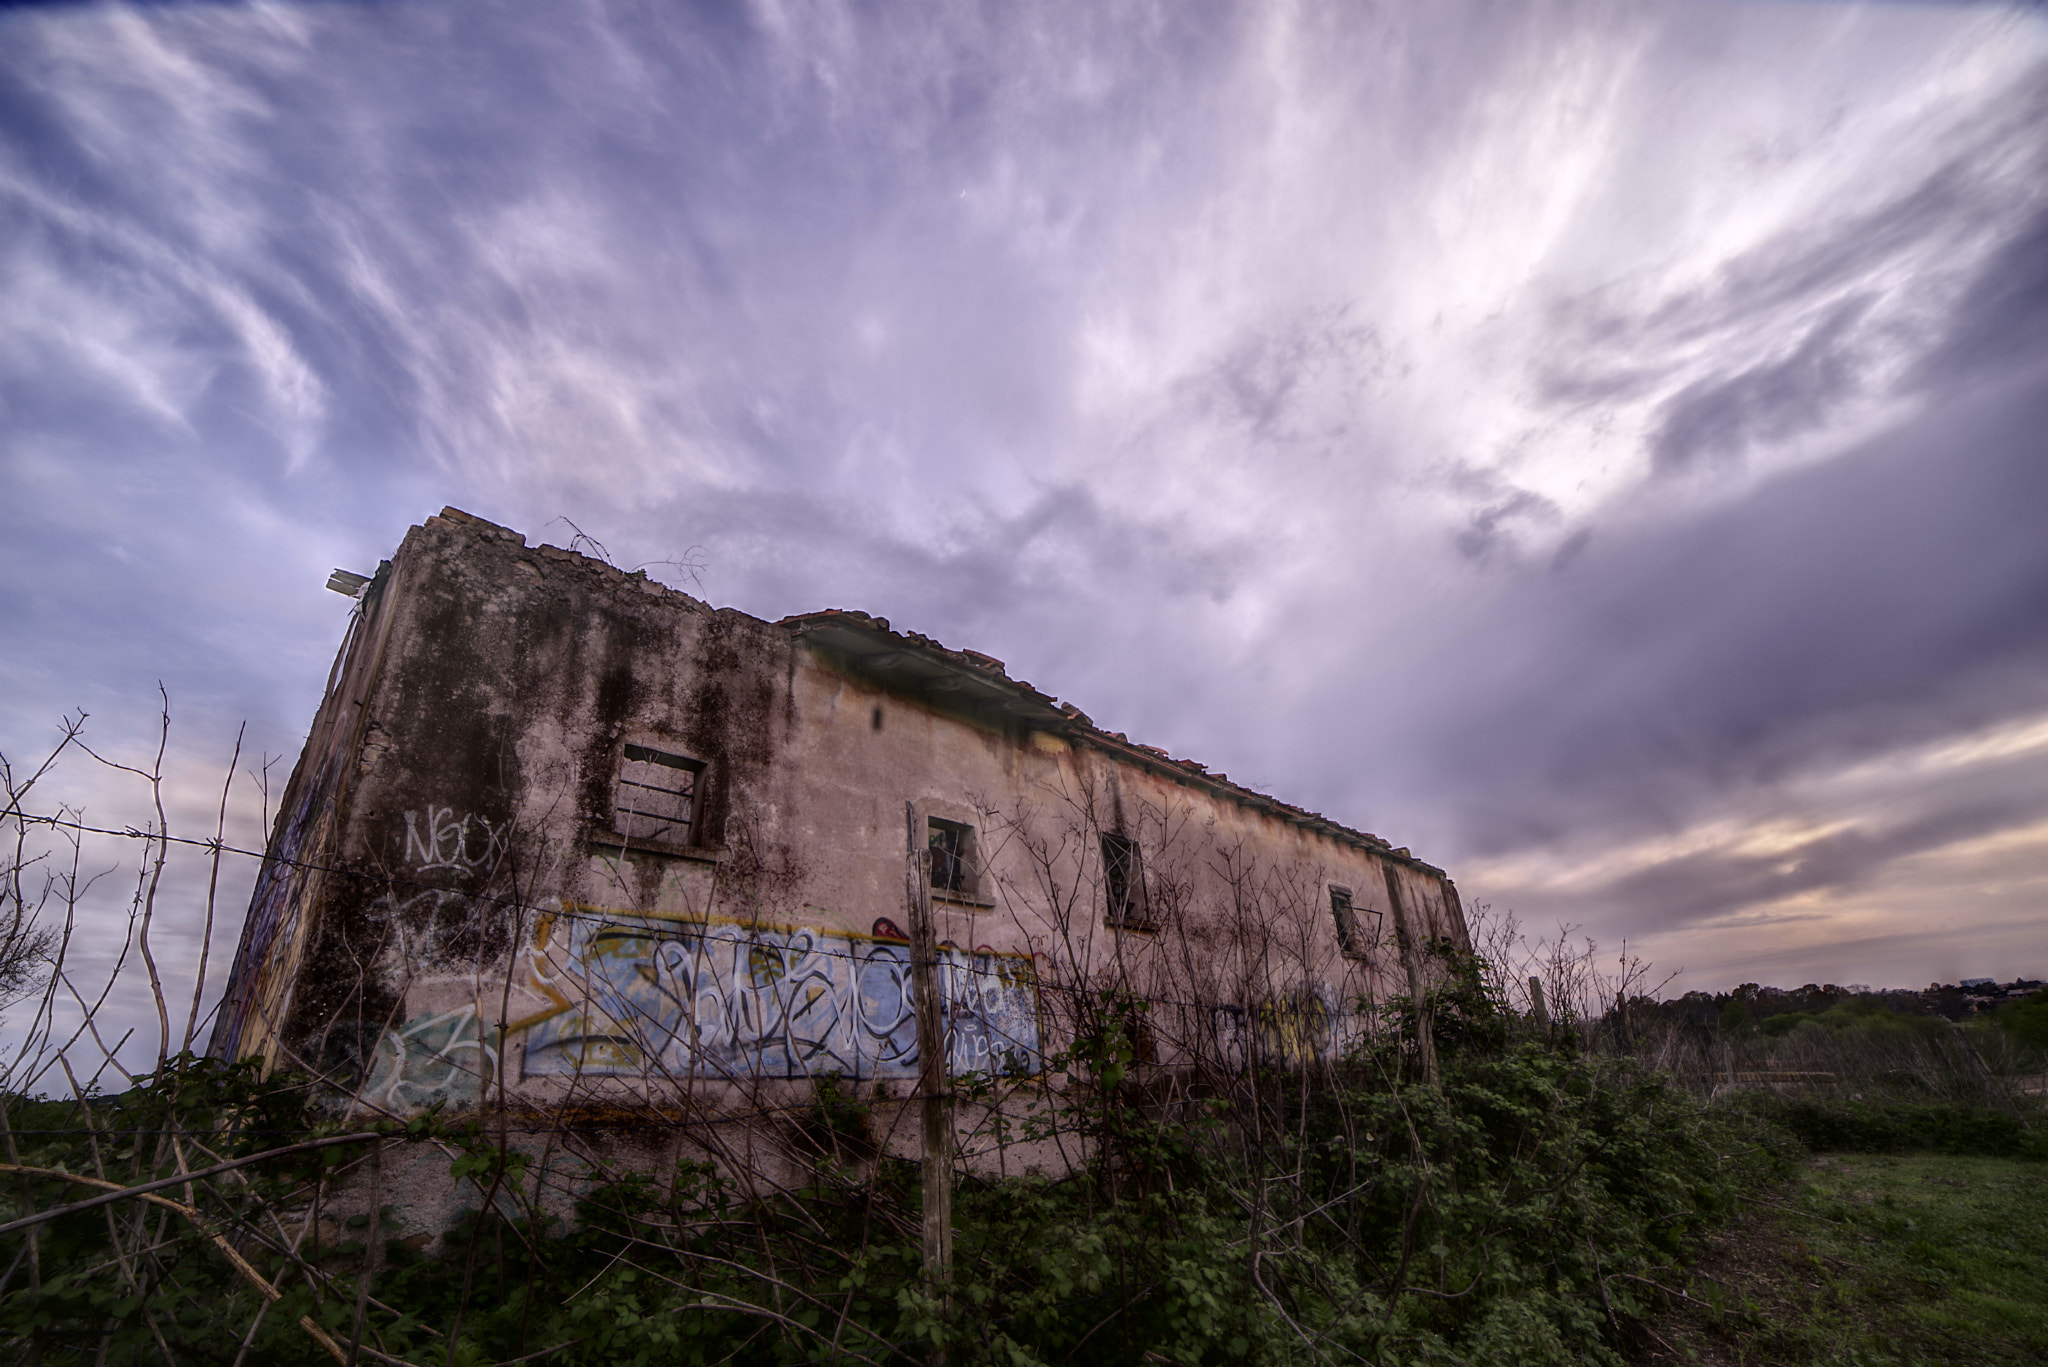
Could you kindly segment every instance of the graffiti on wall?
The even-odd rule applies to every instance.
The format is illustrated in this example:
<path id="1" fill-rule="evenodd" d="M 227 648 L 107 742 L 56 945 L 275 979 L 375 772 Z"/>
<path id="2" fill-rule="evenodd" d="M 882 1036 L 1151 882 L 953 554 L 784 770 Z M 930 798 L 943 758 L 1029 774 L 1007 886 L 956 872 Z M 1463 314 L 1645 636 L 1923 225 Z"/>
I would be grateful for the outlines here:
<path id="1" fill-rule="evenodd" d="M 1038 990 L 1034 961 L 1029 955 L 996 953 L 984 947 L 970 952 L 948 943 L 940 944 L 936 978 L 947 1032 L 949 1076 L 970 1073 L 1025 1075 L 1038 1073 L 1042 1066 L 1038 1008 Z M 896 950 L 902 955 L 906 982 L 909 969 L 907 943 Z"/>
<path id="2" fill-rule="evenodd" d="M 367 903 L 366 917 L 387 929 L 392 938 L 388 958 L 413 973 L 436 966 L 458 968 L 502 954 L 513 934 L 502 903 L 455 888 L 430 888 L 419 891 L 396 890 L 382 894 Z"/>
<path id="3" fill-rule="evenodd" d="M 493 823 L 490 819 L 473 813 L 458 813 L 454 807 L 438 807 L 430 804 L 422 811 L 405 811 L 404 861 L 418 872 L 447 871 L 466 874 L 491 864 L 506 851 L 508 822 Z"/>
<path id="4" fill-rule="evenodd" d="M 1220 1056 L 1231 1069 L 1242 1070 L 1255 1060 L 1260 1065 L 1298 1067 L 1310 1062 L 1340 1058 L 1368 1035 L 1367 1022 L 1363 1014 L 1320 988 L 1302 987 L 1258 1003 L 1249 1013 L 1236 1005 L 1211 1008 L 1211 1026 Z"/>
<path id="5" fill-rule="evenodd" d="M 850 1079 L 913 1077 L 918 1072 L 918 1054 L 908 945 L 885 919 L 868 935 L 821 929 L 613 915 L 595 909 L 575 909 L 541 923 L 529 959 L 527 984 L 551 1001 L 549 1008 L 507 1028 L 525 1033 L 523 1074 L 700 1078 L 843 1076 Z M 1034 1073 L 1041 1067 L 1036 978 L 1030 956 L 944 945 L 936 975 L 948 1031 L 950 1072 Z"/>
<path id="6" fill-rule="evenodd" d="M 381 1034 L 370 1072 L 358 1095 L 365 1107 L 396 1114 L 412 1114 L 438 1104 L 454 1109 L 476 1104 L 495 1074 L 498 1057 L 494 1031 L 487 1031 L 475 1005 L 454 1010 L 420 1015 Z"/>

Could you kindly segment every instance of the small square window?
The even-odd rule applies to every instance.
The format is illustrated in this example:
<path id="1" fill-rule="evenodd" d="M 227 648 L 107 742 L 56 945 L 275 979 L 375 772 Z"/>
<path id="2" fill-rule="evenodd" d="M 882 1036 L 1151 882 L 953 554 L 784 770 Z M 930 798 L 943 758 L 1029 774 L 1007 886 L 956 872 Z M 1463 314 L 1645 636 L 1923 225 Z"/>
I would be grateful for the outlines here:
<path id="1" fill-rule="evenodd" d="M 928 819 L 929 875 L 931 888 L 936 893 L 962 898 L 971 897 L 975 891 L 973 874 L 974 832 L 971 826 L 934 817 Z"/>
<path id="2" fill-rule="evenodd" d="M 1379 936 L 1381 914 L 1377 910 L 1356 908 L 1351 889 L 1333 885 L 1329 889 L 1332 914 L 1341 951 L 1346 957 L 1369 961 Z"/>
<path id="3" fill-rule="evenodd" d="M 1104 833 L 1101 838 L 1107 923 L 1113 927 L 1132 929 L 1151 929 L 1151 921 L 1139 849 L 1135 841 L 1121 834 Z"/>
<path id="4" fill-rule="evenodd" d="M 690 845 L 696 788 L 705 766 L 685 756 L 630 743 L 625 748 L 618 779 L 613 828 L 621 835 L 679 846 Z"/>

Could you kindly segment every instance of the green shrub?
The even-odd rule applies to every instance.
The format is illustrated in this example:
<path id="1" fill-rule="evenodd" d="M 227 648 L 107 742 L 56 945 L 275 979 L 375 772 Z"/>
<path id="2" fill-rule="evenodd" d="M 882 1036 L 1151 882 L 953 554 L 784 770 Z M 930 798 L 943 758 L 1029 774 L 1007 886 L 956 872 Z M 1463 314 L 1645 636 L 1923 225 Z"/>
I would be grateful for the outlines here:
<path id="1" fill-rule="evenodd" d="M 1999 1029 L 2021 1046 L 2041 1054 L 2048 1054 L 2048 988 L 2019 1001 L 2008 1003 L 1999 1008 L 1995 1019 Z"/>
<path id="2" fill-rule="evenodd" d="M 1763 1018 L 1758 1024 L 1759 1031 L 1768 1038 L 1782 1039 L 1804 1028 L 1821 1029 L 1838 1033 L 1867 1036 L 1874 1040 L 1935 1039 L 1944 1035 L 1952 1028 L 1943 1018 L 1894 1012 L 1879 1002 L 1864 1000 L 1851 1000 L 1836 1005 L 1821 1013 L 1783 1012 Z"/>
<path id="3" fill-rule="evenodd" d="M 1738 1104 L 1741 1109 L 1787 1132 L 1812 1152 L 1921 1152 L 2048 1160 L 2048 1136 L 2029 1128 L 2015 1115 L 1953 1105 L 1850 1101 L 1781 1097 L 1766 1093 L 1747 1093 Z"/>

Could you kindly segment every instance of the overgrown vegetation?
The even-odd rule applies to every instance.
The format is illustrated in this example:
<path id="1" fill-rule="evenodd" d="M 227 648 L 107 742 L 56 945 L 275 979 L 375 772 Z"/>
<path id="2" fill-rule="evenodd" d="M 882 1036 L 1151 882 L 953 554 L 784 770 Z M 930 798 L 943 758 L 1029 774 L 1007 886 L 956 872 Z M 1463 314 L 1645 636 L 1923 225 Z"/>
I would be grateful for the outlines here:
<path id="1" fill-rule="evenodd" d="M 964 1078 L 962 1102 L 1074 1157 L 1048 1174 L 1000 1177 L 969 1161 L 955 1169 L 954 1265 L 943 1277 L 922 1263 L 917 1165 L 877 1135 L 877 1095 L 822 1077 L 802 1110 L 755 1115 L 789 1181 L 750 1180 L 730 1158 L 673 1162 L 675 1136 L 703 1118 L 619 1112 L 547 1117 L 506 1107 L 370 1121 L 335 1104 L 334 1082 L 195 1059 L 198 1006 L 171 1011 L 147 939 L 170 841 L 160 819 L 140 840 L 131 926 L 163 1035 L 156 1069 L 102 1092 L 115 1056 L 61 965 L 81 884 L 59 861 L 24 893 L 25 784 L 8 772 L 12 905 L 61 909 L 38 1021 L 0 1094 L 0 1356 L 55 1367 L 135 1363 L 1130 1363 L 1614 1364 L 1728 1349 L 1776 1362 L 2020 1361 L 2041 1342 L 2026 1280 L 1993 1273 L 1998 1256 L 2041 1253 L 2039 1072 L 2048 997 L 1962 1024 L 1853 997 L 1709 1020 L 1656 1003 L 1645 965 L 1623 953 L 1610 973 L 1564 932 L 1533 947 L 1475 909 L 1480 953 L 1431 945 L 1428 997 L 1351 1003 L 1365 1025 L 1339 1057 L 1299 1045 L 1327 1024 L 1307 998 L 1233 999 L 1208 973 L 1218 952 L 1116 981 L 1047 974 L 1047 1005 L 1066 1044 L 1037 1079 Z M 1696 1260 L 1704 1238 L 1785 1203 L 1829 1231 L 1815 1275 L 1869 1253 L 1862 1281 L 1837 1279 L 1830 1301 L 1777 1301 Z M 1288 888 L 1233 866 L 1231 932 L 1270 969 L 1292 951 L 1269 938 Z M 1846 1161 L 1791 1189 L 1810 1151 L 1970 1156 L 1968 1173 L 1918 1158 Z M 1970 1358 L 1956 1348 L 1970 1313 L 1992 1316 L 2015 1356 Z M 458 1209 L 428 1237 L 406 1205 L 452 1192 Z M 1178 915 L 1163 853 L 1153 914 Z M 1216 1001 L 1240 1001 L 1237 1035 L 1214 1031 Z M 78 1003 L 77 1021 L 57 1027 L 58 985 Z M 1089 891 L 1066 888 L 1067 913 L 1088 915 Z M 1435 1074 L 1412 1045 L 1428 1022 Z M 29 914 L 16 933 L 48 934 Z"/>
<path id="2" fill-rule="evenodd" d="M 494 1364 L 538 1355 L 562 1363 L 1283 1361 L 1602 1363 L 1740 1346 L 1774 1362 L 2033 1361 L 2045 1330 L 2032 1294 L 2048 1229 L 2048 1169 L 2009 1158 L 1836 1158 L 1803 1170 L 1806 1150 L 2044 1157 L 2039 1133 L 2017 1117 L 1936 1105 L 1840 1102 L 1754 1092 L 1708 1105 L 1631 1059 L 1593 1054 L 1504 1016 L 1446 1059 L 1440 1086 L 1406 1083 L 1393 1046 L 1364 1051 L 1312 1090 L 1269 1075 L 1248 1112 L 1218 1102 L 1168 1116 L 1128 1070 L 1128 1043 L 1103 1037 L 1061 1063 L 1097 1079 L 1065 1122 L 1088 1127 L 1098 1159 L 1068 1179 L 963 1180 L 955 1278 L 935 1287 L 918 1265 L 915 1165 L 885 1158 L 820 1167 L 817 1184 L 772 1201 L 746 1201 L 710 1164 L 636 1175 L 584 1193 L 572 1223 L 547 1214 L 525 1153 L 452 1119 L 383 1127 L 385 1135 L 277 1157 L 137 1200 L 66 1214 L 1 1243 L 0 1337 L 13 1361 L 322 1363 L 327 1360 Z M 336 1134 L 307 1108 L 303 1084 L 185 1059 L 118 1097 L 9 1103 L 8 1217 Z M 364 1203 L 335 1200 L 338 1176 L 362 1185 L 425 1153 L 463 1184 L 470 1209 L 437 1250 L 399 1240 L 390 1210 L 374 1231 Z M 1692 1261 L 1701 1236 L 1746 1209 L 1777 1221 L 1766 1275 Z M 815 1126 L 820 1136 L 861 1134 L 861 1106 L 825 1088 Z"/>
<path id="3" fill-rule="evenodd" d="M 1734 1211 L 1742 1193 L 1781 1171 L 1787 1152 L 1749 1112 L 1705 1107 L 1634 1064 L 1527 1039 L 1448 1057 L 1441 1086 L 1404 1085 L 1392 1047 L 1366 1051 L 1312 1090 L 1270 1076 L 1249 1111 L 1217 1102 L 1192 1115 L 1159 1115 L 1132 1077 L 1094 1088 L 1062 1122 L 1088 1127 L 1098 1158 L 1070 1179 L 965 1180 L 957 1197 L 958 1263 L 949 1286 L 927 1283 L 917 1261 L 914 1169 L 894 1161 L 769 1202 L 745 1201 L 708 1165 L 634 1176 L 585 1195 L 576 1227 L 552 1220 L 531 1200 L 521 1153 L 451 1125 L 421 1124 L 383 1144 L 349 1144 L 241 1168 L 242 1182 L 167 1189 L 189 1212 L 132 1202 L 64 1216 L 12 1242 L 0 1326 L 15 1355 L 47 1361 L 328 1361 L 302 1317 L 345 1351 L 360 1331 L 369 1357 L 417 1362 L 502 1362 L 542 1351 L 562 1363 L 871 1361 L 1126 1362 L 1619 1362 L 1698 1230 Z M 13 1104 L 13 1210 L 47 1210 L 81 1194 L 73 1180 L 21 1171 L 104 1173 L 126 1186 L 319 1133 L 296 1108 L 301 1090 L 186 1062 L 128 1093 L 89 1104 Z M 402 1142 L 436 1146 L 471 1192 L 471 1211 L 431 1257 L 319 1207 L 334 1175 Z M 264 1312 L 268 1292 L 224 1259 L 214 1234 L 226 1234 L 281 1298 Z M 1118 1048 L 1064 1061 L 1100 1077 Z"/>

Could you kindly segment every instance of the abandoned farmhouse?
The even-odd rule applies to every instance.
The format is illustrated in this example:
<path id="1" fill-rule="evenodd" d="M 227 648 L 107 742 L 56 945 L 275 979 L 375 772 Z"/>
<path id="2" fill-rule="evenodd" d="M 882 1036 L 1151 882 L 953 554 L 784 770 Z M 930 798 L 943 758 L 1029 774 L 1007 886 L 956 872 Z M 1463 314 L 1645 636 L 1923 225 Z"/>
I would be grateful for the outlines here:
<path id="1" fill-rule="evenodd" d="M 1032 1085 L 1105 1000 L 1120 1003 L 1136 1067 L 1231 1069 L 1332 1058 L 1375 1024 L 1371 1005 L 1421 987 L 1440 944 L 1469 948 L 1457 893 L 1444 873 L 1405 851 L 1104 729 L 976 652 L 949 648 L 856 611 L 826 610 L 766 622 L 450 509 L 414 528 L 374 578 L 336 577 L 359 602 L 275 823 L 210 1051 L 315 1075 L 359 1113 L 404 1116 L 437 1106 L 539 1115 L 668 1115 L 795 1095 L 824 1079 L 881 1099 L 909 1095 L 935 1041 L 946 1073 Z M 938 1033 L 918 1028 L 920 980 L 935 998 Z M 912 939 L 925 928 L 931 964 L 919 979 Z"/>

